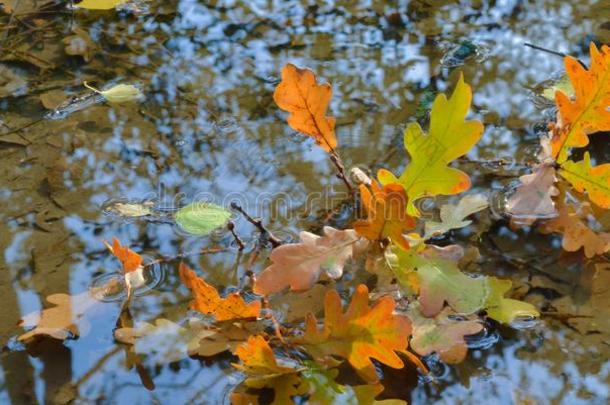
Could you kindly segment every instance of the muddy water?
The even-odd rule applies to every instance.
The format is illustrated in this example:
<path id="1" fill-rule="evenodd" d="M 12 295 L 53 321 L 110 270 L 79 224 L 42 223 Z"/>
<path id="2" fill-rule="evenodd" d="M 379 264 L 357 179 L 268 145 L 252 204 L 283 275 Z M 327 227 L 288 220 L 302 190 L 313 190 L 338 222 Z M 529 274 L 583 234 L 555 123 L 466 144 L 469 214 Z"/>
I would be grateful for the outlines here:
<path id="1" fill-rule="evenodd" d="M 482 142 L 459 165 L 471 174 L 474 188 L 491 194 L 496 202 L 535 154 L 540 125 L 553 111 L 538 108 L 531 98 L 537 84 L 561 73 L 562 58 L 523 46 L 525 41 L 587 60 L 588 41 L 610 42 L 610 3 L 603 1 L 364 1 L 309 2 L 301 1 L 152 1 L 121 12 L 70 11 L 43 0 L 8 1 L 14 16 L 0 14 L 0 246 L 0 337 L 5 349 L 1 355 L 0 396 L 2 403 L 222 403 L 241 378 L 231 370 L 229 356 L 204 363 L 190 358 L 166 365 L 152 354 L 142 362 L 157 389 L 149 391 L 112 336 L 121 301 L 110 299 L 82 319 L 80 338 L 60 344 L 47 341 L 27 350 L 14 339 L 22 330 L 15 326 L 22 315 L 46 306 L 45 297 L 54 293 L 78 294 L 118 271 L 118 262 L 107 254 L 102 241 L 116 236 L 149 259 L 220 246 L 222 252 L 190 254 L 186 260 L 216 286 L 233 288 L 243 283 L 246 268 L 256 271 L 264 265 L 263 257 L 250 266 L 223 231 L 204 238 L 190 238 L 165 219 L 167 210 L 197 198 L 225 205 L 234 199 L 255 216 L 263 216 L 271 229 L 284 239 L 294 238 L 299 230 L 319 230 L 328 211 L 345 192 L 324 152 L 289 129 L 271 97 L 282 65 L 289 62 L 309 67 L 333 84 L 332 114 L 336 117 L 340 151 L 347 165 L 373 170 L 383 166 L 397 171 L 405 165 L 401 131 L 410 120 L 425 121 L 430 99 L 436 92 L 450 89 L 462 71 L 474 91 L 474 115 L 487 126 Z M 559 239 L 529 230 L 513 231 L 504 220 L 487 213 L 473 229 L 452 236 L 457 242 L 478 246 L 483 259 L 474 271 L 513 279 L 515 295 L 538 306 L 543 314 L 541 321 L 526 329 L 489 329 L 486 339 L 471 342 L 473 347 L 465 363 L 449 367 L 429 358 L 433 376 L 424 380 L 409 370 L 388 374 L 385 394 L 415 403 L 606 404 L 610 396 L 609 274 L 604 257 L 586 261 L 581 253 L 562 253 Z M 150 288 L 131 304 L 136 320 L 181 319 L 189 298 L 171 262 L 156 267 Z M 118 107 L 92 101 L 52 114 L 53 109 L 69 98 L 87 95 L 83 80 L 100 86 L 134 82 L 145 92 L 145 102 Z M 153 202 L 156 216 L 127 219 L 107 213 L 116 202 Z M 244 219 L 236 218 L 236 230 L 249 245 L 255 242 L 255 230 Z M 604 157 L 610 150 L 601 142 L 594 145 L 595 153 Z M 334 218 L 335 224 L 345 222 L 348 214 Z"/>

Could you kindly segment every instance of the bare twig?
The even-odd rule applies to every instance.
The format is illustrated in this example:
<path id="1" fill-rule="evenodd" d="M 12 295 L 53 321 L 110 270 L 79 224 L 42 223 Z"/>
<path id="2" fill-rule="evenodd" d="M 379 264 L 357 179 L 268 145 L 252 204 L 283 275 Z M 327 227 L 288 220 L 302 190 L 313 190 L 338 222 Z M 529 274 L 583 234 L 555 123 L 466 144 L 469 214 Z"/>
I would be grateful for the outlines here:
<path id="1" fill-rule="evenodd" d="M 265 237 L 271 244 L 274 248 L 282 245 L 282 241 L 276 237 L 265 227 L 260 219 L 256 219 L 252 218 L 249 214 L 245 212 L 241 206 L 235 202 L 231 202 L 231 208 L 237 211 L 242 215 L 243 215 L 246 220 L 252 224 L 261 232 L 261 236 Z"/>
<path id="2" fill-rule="evenodd" d="M 335 166 L 337 170 L 336 176 L 343 181 L 352 196 L 355 194 L 355 190 L 348 178 L 346 174 L 344 165 L 338 153 L 333 149 L 330 155 L 330 159 Z"/>
<path id="3" fill-rule="evenodd" d="M 241 252 L 245 247 L 245 246 L 243 242 L 238 235 L 235 230 L 235 226 L 233 222 L 229 221 L 227 225 L 228 230 L 230 231 L 234 239 L 238 246 L 238 248 Z"/>
<path id="4" fill-rule="evenodd" d="M 562 57 L 564 57 L 568 56 L 567 54 L 560 52 L 541 47 L 530 43 L 525 42 L 524 45 L 533 49 L 544 52 L 554 55 Z"/>

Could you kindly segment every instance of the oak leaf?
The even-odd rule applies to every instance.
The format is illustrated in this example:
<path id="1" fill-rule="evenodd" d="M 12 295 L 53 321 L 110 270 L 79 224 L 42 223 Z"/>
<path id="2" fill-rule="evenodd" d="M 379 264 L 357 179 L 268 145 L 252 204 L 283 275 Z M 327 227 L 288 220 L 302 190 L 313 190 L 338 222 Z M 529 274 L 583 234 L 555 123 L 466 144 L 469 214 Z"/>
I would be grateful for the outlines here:
<path id="1" fill-rule="evenodd" d="M 320 236 L 304 231 L 300 233 L 301 243 L 281 245 L 273 250 L 269 258 L 274 263 L 262 271 L 256 278 L 253 290 L 256 294 L 266 295 L 280 291 L 287 287 L 294 291 L 306 290 L 310 289 L 323 273 L 334 279 L 341 277 L 345 263 L 348 259 L 352 258 L 357 251 L 363 248 L 365 241 L 358 236 L 354 230 L 338 230 L 327 226 L 323 228 L 324 236 Z"/>
<path id="2" fill-rule="evenodd" d="M 489 204 L 486 196 L 482 194 L 474 194 L 463 197 L 456 205 L 446 204 L 440 207 L 440 216 L 441 222 L 427 221 L 425 224 L 425 232 L 424 239 L 428 239 L 432 237 L 439 236 L 453 229 L 459 229 L 469 225 L 473 222 L 465 218 L 488 207 Z"/>
<path id="3" fill-rule="evenodd" d="M 590 258 L 604 253 L 610 251 L 610 233 L 602 232 L 598 233 L 591 229 L 588 224 L 592 211 L 590 204 L 585 202 L 578 206 L 574 203 L 567 203 L 563 195 L 557 200 L 558 217 L 542 223 L 539 229 L 543 233 L 558 233 L 563 234 L 562 245 L 563 249 L 569 252 L 575 252 L 584 247 L 585 257 Z"/>
<path id="4" fill-rule="evenodd" d="M 552 130 L 553 136 L 551 141 L 552 155 L 560 164 L 564 163 L 567 159 L 570 148 L 578 148 L 586 146 L 589 142 L 588 135 L 597 132 L 610 130 L 610 112 L 608 108 L 610 104 L 610 47 L 604 44 L 599 50 L 592 41 L 590 45 L 591 65 L 589 69 L 584 68 L 578 60 L 569 56 L 565 58 L 565 68 L 575 91 L 575 96 L 573 100 L 561 91 L 555 92 L 555 99 L 558 109 L 558 121 Z"/>
<path id="5" fill-rule="evenodd" d="M 309 69 L 301 69 L 288 62 L 282 70 L 282 80 L 275 90 L 274 95 L 274 100 L 281 109 L 290 113 L 287 120 L 290 127 L 297 131 L 310 136 L 327 152 L 332 152 L 337 145 L 337 141 L 334 130 L 336 118 L 325 116 L 332 96 L 332 89 L 329 83 L 318 84 L 314 73 Z"/>
<path id="6" fill-rule="evenodd" d="M 393 314 L 395 303 L 391 297 L 387 296 L 382 298 L 370 308 L 368 304 L 368 287 L 359 284 L 345 313 L 342 312 L 341 300 L 338 293 L 334 290 L 327 293 L 325 300 L 325 321 L 323 329 L 319 329 L 314 315 L 309 314 L 306 320 L 305 334 L 300 338 L 295 339 L 295 343 L 303 344 L 314 358 L 321 359 L 328 356 L 338 356 L 347 359 L 361 377 L 367 381 L 372 382 L 377 381 L 378 377 L 371 359 L 375 359 L 386 365 L 395 368 L 401 368 L 405 365 L 395 352 L 406 349 L 411 326 L 407 318 Z"/>
<path id="7" fill-rule="evenodd" d="M 122 246 L 118 240 L 113 237 L 113 243 L 111 247 L 105 240 L 103 242 L 112 254 L 120 260 L 122 264 L 128 296 L 129 298 L 134 288 L 138 288 L 145 285 L 146 281 L 144 277 L 144 268 L 142 264 L 143 260 L 142 256 L 138 254 L 126 246 Z"/>
<path id="8" fill-rule="evenodd" d="M 589 200 L 604 209 L 610 209 L 610 163 L 592 166 L 589 152 L 585 152 L 583 160 L 576 162 L 569 160 L 562 165 L 559 171 L 560 175 L 573 185 L 576 191 L 583 193 L 586 190 Z"/>
<path id="9" fill-rule="evenodd" d="M 270 346 L 262 336 L 255 335 L 249 337 L 247 342 L 237 348 L 235 353 L 241 361 L 241 363 L 232 365 L 246 374 L 246 378 L 245 382 L 246 386 L 254 388 L 261 388 L 266 387 L 274 389 L 275 393 L 273 404 L 288 404 L 293 403 L 292 397 L 298 395 L 304 394 L 306 389 L 302 383 L 298 375 L 299 369 L 297 368 L 283 366 L 278 364 L 274 354 Z"/>
<path id="10" fill-rule="evenodd" d="M 455 313 L 451 309 L 447 307 L 433 318 L 426 317 L 420 310 L 417 305 L 412 305 L 407 314 L 413 325 L 413 334 L 410 343 L 413 350 L 421 356 L 425 356 L 430 354 L 436 352 L 443 361 L 450 364 L 456 364 L 464 360 L 468 350 L 464 337 L 478 333 L 483 330 L 483 324 L 477 320 L 468 319 L 464 320 L 453 319 L 449 316 Z"/>
<path id="11" fill-rule="evenodd" d="M 404 189 L 399 184 L 391 184 L 387 185 L 382 188 L 377 182 L 373 181 L 370 189 L 363 184 L 359 185 L 362 204 L 366 212 L 367 216 L 367 220 L 359 220 L 354 223 L 354 228 L 357 233 L 372 241 L 380 241 L 387 237 L 398 246 L 405 250 L 410 248 L 409 241 L 404 237 L 403 233 L 414 228 L 416 224 L 415 219 L 406 213 L 407 198 Z"/>
<path id="12" fill-rule="evenodd" d="M 113 9 L 119 5 L 126 2 L 128 0 L 82 0 L 80 1 L 75 1 L 74 4 L 76 7 L 81 8 L 95 10 L 108 10 Z"/>
<path id="13" fill-rule="evenodd" d="M 408 199 L 407 212 L 413 216 L 421 216 L 414 204 L 419 198 L 441 195 L 451 195 L 460 193 L 470 188 L 471 182 L 467 174 L 457 169 L 447 166 L 450 162 L 467 153 L 478 141 L 481 137 L 483 132 L 483 125 L 477 120 L 465 121 L 466 116 L 470 107 L 472 96 L 470 86 L 465 83 L 461 76 L 451 97 L 448 100 L 444 94 L 440 94 L 436 97 L 431 110 L 429 135 L 425 134 L 418 123 L 410 123 L 404 132 L 404 146 L 412 160 L 398 179 L 389 171 L 382 169 L 378 172 L 378 178 L 382 184 L 400 183 L 405 189 Z"/>
<path id="14" fill-rule="evenodd" d="M 506 210 L 514 220 L 516 224 L 530 225 L 537 219 L 556 217 L 557 213 L 553 198 L 559 194 L 558 190 L 554 185 L 557 181 L 555 168 L 551 165 L 543 164 L 536 166 L 531 174 L 527 174 L 520 177 L 521 183 L 512 196 L 510 196 L 506 204 Z"/>
<path id="15" fill-rule="evenodd" d="M 190 305 L 191 309 L 213 316 L 219 321 L 238 319 L 256 318 L 260 315 L 261 305 L 261 301 L 254 301 L 250 303 L 246 303 L 238 293 L 231 293 L 225 298 L 221 298 L 217 290 L 202 279 L 198 277 L 194 271 L 188 268 L 187 264 L 181 263 L 179 269 L 180 278 L 183 284 L 191 290 L 194 298 Z"/>
<path id="16" fill-rule="evenodd" d="M 539 313 L 534 306 L 526 302 L 503 297 L 510 290 L 512 283 L 510 280 L 500 279 L 493 277 L 488 277 L 488 282 L 490 289 L 490 293 L 485 307 L 489 317 L 501 323 L 509 324 L 519 318 L 534 318 L 539 317 Z"/>

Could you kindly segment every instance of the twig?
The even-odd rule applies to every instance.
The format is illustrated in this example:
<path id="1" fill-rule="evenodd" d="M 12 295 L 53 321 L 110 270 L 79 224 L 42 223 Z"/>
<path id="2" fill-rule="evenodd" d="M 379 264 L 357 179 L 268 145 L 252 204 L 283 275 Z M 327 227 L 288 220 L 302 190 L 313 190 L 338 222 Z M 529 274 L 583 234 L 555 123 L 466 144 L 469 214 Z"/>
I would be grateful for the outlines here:
<path id="1" fill-rule="evenodd" d="M 244 216 L 245 219 L 256 227 L 260 231 L 262 236 L 266 238 L 271 244 L 274 248 L 282 245 L 282 241 L 278 238 L 273 235 L 263 224 L 261 220 L 252 218 L 249 214 L 245 212 L 241 206 L 235 202 L 231 202 L 231 208 L 237 211 Z"/>
<path id="2" fill-rule="evenodd" d="M 238 247 L 239 251 L 240 251 L 244 250 L 245 246 L 243 242 L 238 235 L 235 230 L 235 227 L 234 222 L 230 221 L 226 224 L 228 229 L 231 233 L 235 240 L 235 241 L 238 245 Z"/>
<path id="3" fill-rule="evenodd" d="M 354 189 L 345 172 L 345 168 L 341 158 L 337 152 L 333 148 L 330 155 L 330 159 L 335 166 L 338 172 L 336 176 L 343 181 L 352 196 L 355 194 L 355 189 Z"/>
<path id="4" fill-rule="evenodd" d="M 567 54 L 560 52 L 541 47 L 530 43 L 525 42 L 524 45 L 533 49 L 551 54 L 562 57 L 564 57 L 568 56 Z"/>

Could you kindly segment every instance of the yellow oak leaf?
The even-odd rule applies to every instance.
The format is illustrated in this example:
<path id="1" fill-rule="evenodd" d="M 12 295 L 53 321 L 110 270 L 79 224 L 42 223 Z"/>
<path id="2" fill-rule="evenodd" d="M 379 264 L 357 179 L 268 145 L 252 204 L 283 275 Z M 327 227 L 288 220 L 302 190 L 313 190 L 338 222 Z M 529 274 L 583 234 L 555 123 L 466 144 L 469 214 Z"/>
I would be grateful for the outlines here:
<path id="1" fill-rule="evenodd" d="M 589 142 L 588 135 L 597 132 L 610 130 L 610 112 L 608 108 L 610 104 L 610 47 L 604 44 L 599 50 L 595 44 L 590 44 L 591 65 L 588 70 L 582 66 L 578 60 L 569 56 L 565 58 L 565 68 L 575 91 L 575 97 L 572 99 L 561 91 L 555 91 L 555 99 L 558 109 L 558 121 L 552 130 L 553 136 L 551 141 L 552 155 L 560 164 L 566 161 L 570 148 L 577 148 L 586 146 Z"/>
<path id="2" fill-rule="evenodd" d="M 559 174 L 569 182 L 577 191 L 582 193 L 586 190 L 588 196 L 590 201 L 605 209 L 610 208 L 610 164 L 608 163 L 592 167 L 589 152 L 585 152 L 583 160 L 576 162 L 569 160 L 564 163 L 559 170 Z"/>
<path id="3" fill-rule="evenodd" d="M 421 216 L 414 204 L 420 198 L 439 195 L 451 195 L 460 193 L 470 188 L 471 182 L 467 174 L 457 169 L 446 166 L 452 161 L 459 157 L 464 155 L 476 144 L 483 134 L 483 125 L 477 120 L 466 121 L 465 119 L 471 104 L 472 94 L 470 86 L 464 82 L 463 76 L 461 76 L 452 95 L 448 100 L 444 94 L 440 94 L 435 98 L 430 115 L 430 124 L 429 135 L 425 134 L 418 123 L 410 123 L 404 132 L 404 146 L 412 160 L 398 179 L 389 170 L 381 169 L 378 173 L 378 178 L 383 185 L 398 183 L 404 187 L 408 198 L 407 212 L 412 216 Z"/>
<path id="4" fill-rule="evenodd" d="M 256 318 L 260 315 L 261 305 L 261 301 L 254 301 L 250 303 L 246 303 L 238 293 L 231 293 L 225 298 L 221 298 L 217 290 L 212 286 L 196 275 L 197 274 L 182 262 L 179 268 L 179 273 L 182 283 L 191 290 L 194 298 L 190 305 L 191 309 L 198 311 L 205 314 L 212 315 L 219 321 L 238 319 Z"/>
<path id="5" fill-rule="evenodd" d="M 406 350 L 411 330 L 411 324 L 407 318 L 393 313 L 395 306 L 394 300 L 388 296 L 382 298 L 370 308 L 368 304 L 368 288 L 364 285 L 358 285 L 346 312 L 342 312 L 341 300 L 338 293 L 334 290 L 328 292 L 325 299 L 325 323 L 323 329 L 318 329 L 317 320 L 313 314 L 309 314 L 306 320 L 305 334 L 294 341 L 305 346 L 314 358 L 322 359 L 328 356 L 339 356 L 347 359 L 361 377 L 369 382 L 377 381 L 378 377 L 371 359 L 375 359 L 386 365 L 395 368 L 402 368 L 404 364 L 400 357 L 394 352 Z"/>
<path id="6" fill-rule="evenodd" d="M 362 203 L 367 215 L 367 220 L 359 220 L 354 223 L 354 230 L 359 234 L 372 241 L 380 241 L 387 237 L 393 242 L 404 250 L 408 250 L 410 246 L 403 233 L 415 227 L 416 223 L 415 219 L 407 214 L 406 209 L 407 199 L 404 189 L 399 184 L 391 184 L 387 185 L 382 188 L 377 182 L 373 181 L 370 189 L 364 184 L 359 185 Z"/>
<path id="7" fill-rule="evenodd" d="M 112 9 L 128 0 L 84 0 L 78 1 L 78 0 L 74 2 L 75 7 L 94 10 L 108 10 Z"/>
<path id="8" fill-rule="evenodd" d="M 312 137 L 325 151 L 330 152 L 338 145 L 334 130 L 336 118 L 325 116 L 332 96 L 332 89 L 329 83 L 317 84 L 315 74 L 309 69 L 301 69 L 292 64 L 287 63 L 282 70 L 282 80 L 274 92 L 274 100 L 281 109 L 290 113 L 287 121 L 291 128 Z"/>

